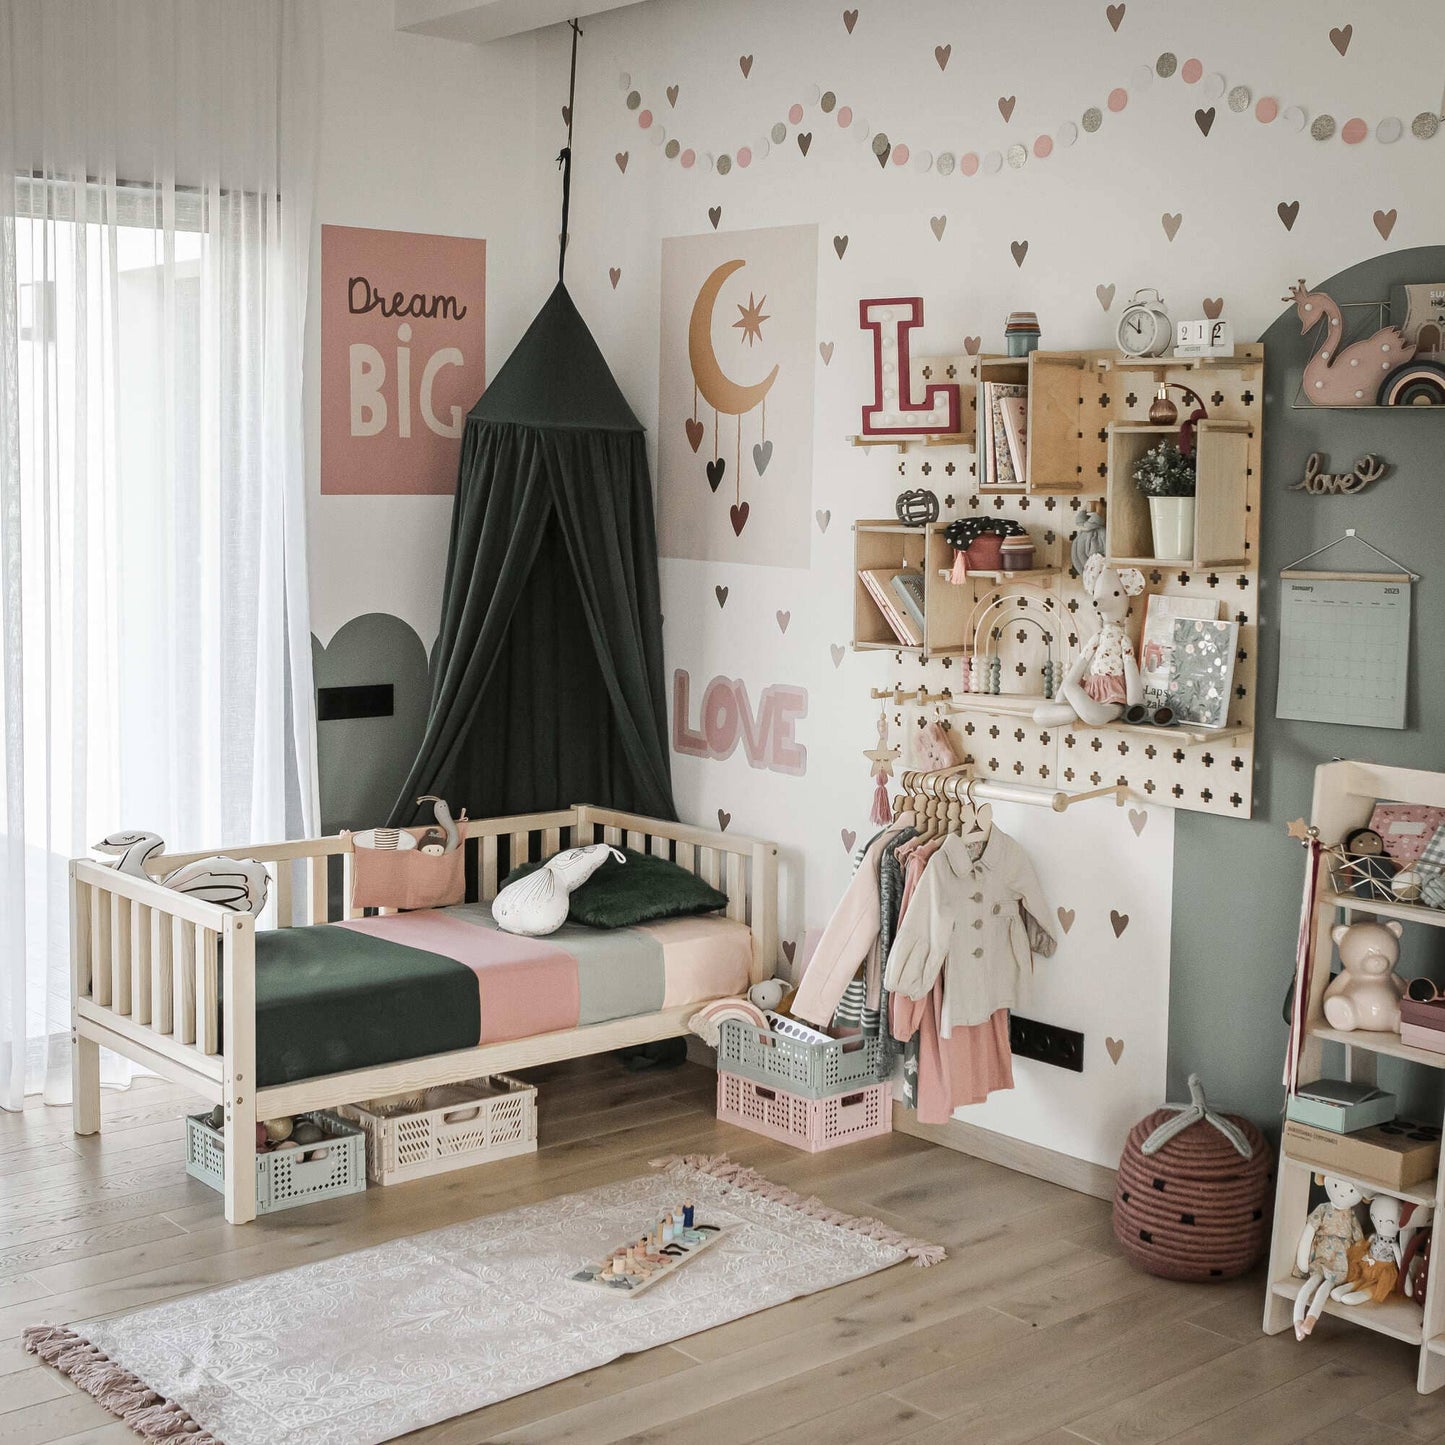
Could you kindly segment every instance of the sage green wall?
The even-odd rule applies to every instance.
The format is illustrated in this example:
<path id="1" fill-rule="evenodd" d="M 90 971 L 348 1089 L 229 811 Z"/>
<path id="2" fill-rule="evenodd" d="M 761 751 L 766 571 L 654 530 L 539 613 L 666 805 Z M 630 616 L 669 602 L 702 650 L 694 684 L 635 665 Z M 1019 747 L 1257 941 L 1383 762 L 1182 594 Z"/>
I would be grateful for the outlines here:
<path id="1" fill-rule="evenodd" d="M 1303 876 L 1303 852 L 1283 831 L 1288 820 L 1309 813 L 1315 766 L 1338 756 L 1430 770 L 1445 769 L 1445 410 L 1362 411 L 1296 409 L 1292 405 L 1314 338 L 1303 338 L 1292 303 L 1265 333 L 1266 376 L 1258 690 L 1254 816 L 1249 823 L 1181 812 L 1176 823 L 1170 1007 L 1169 1098 L 1185 1098 L 1188 1074 L 1201 1073 L 1213 1103 L 1276 1127 L 1283 1097 L 1280 1081 L 1287 1035 L 1280 1008 L 1292 974 Z M 1279 637 L 1278 572 L 1350 526 L 1423 577 L 1413 590 L 1412 671 L 1405 731 L 1279 720 L 1274 717 Z M 1392 283 L 1445 281 L 1445 245 L 1398 251 L 1353 266 L 1318 284 L 1340 302 L 1387 298 Z M 1324 455 L 1329 471 L 1348 471 L 1359 456 L 1373 451 L 1390 464 L 1390 474 L 1357 496 L 1315 496 L 1288 490 L 1313 450 Z M 1442 931 L 1410 926 L 1404 936 L 1401 972 L 1442 974 Z M 1320 564 L 1350 570 L 1373 570 L 1368 550 L 1345 543 Z M 1425 1106 L 1419 1069 L 1405 1078 L 1382 1067 L 1381 1082 L 1402 1089 L 1407 1104 Z"/>

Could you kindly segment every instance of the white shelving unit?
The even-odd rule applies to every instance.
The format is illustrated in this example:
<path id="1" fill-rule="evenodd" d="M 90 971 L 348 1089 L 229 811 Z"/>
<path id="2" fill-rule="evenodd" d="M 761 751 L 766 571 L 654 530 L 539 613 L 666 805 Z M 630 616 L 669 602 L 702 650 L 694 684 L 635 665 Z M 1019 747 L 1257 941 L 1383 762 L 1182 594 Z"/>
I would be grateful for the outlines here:
<path id="1" fill-rule="evenodd" d="M 1321 853 L 1322 876 L 1314 913 L 1312 939 L 1313 962 L 1299 1077 L 1306 1081 L 1322 1076 L 1325 1044 L 1344 1046 L 1347 1078 L 1374 1082 L 1379 1055 L 1434 1069 L 1445 1068 L 1445 1056 L 1404 1044 L 1397 1034 L 1341 1031 L 1328 1027 L 1323 1014 L 1323 994 L 1330 980 L 1333 943 L 1329 932 L 1341 913 L 1388 918 L 1445 928 L 1445 912 L 1418 905 L 1361 899 L 1329 888 L 1329 856 Z M 1376 800 L 1385 799 L 1445 807 L 1445 774 L 1344 761 L 1322 765 L 1316 770 L 1311 819 L 1323 843 L 1339 843 L 1350 830 L 1367 824 Z M 1419 1350 L 1417 1389 L 1426 1394 L 1445 1384 L 1445 1270 L 1431 1275 L 1423 1307 L 1398 1295 L 1381 1304 L 1342 1306 L 1329 1301 L 1324 1312 L 1413 1345 Z M 1297 1243 L 1308 1209 L 1311 1175 L 1321 1167 L 1291 1156 L 1281 1148 L 1263 1328 L 1269 1334 L 1292 1328 L 1292 1304 L 1304 1282 L 1292 1271 Z M 1358 1176 L 1344 1176 L 1369 1189 L 1434 1206 L 1437 1220 L 1445 1228 L 1445 1196 L 1440 1175 L 1404 1190 Z"/>

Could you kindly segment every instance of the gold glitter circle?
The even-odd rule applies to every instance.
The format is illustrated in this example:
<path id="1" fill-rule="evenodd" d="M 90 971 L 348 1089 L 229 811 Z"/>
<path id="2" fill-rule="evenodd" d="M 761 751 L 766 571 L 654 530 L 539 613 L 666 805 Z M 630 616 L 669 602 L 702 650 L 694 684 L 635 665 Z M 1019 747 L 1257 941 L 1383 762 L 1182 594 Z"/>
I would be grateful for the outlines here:
<path id="1" fill-rule="evenodd" d="M 1230 109 L 1237 113 L 1241 113 L 1249 109 L 1252 102 L 1252 93 L 1246 85 L 1237 85 L 1230 90 L 1228 96 L 1228 104 Z"/>
<path id="2" fill-rule="evenodd" d="M 876 157 L 885 157 L 890 153 L 891 145 L 886 133 L 880 131 L 872 137 L 871 148 Z"/>
<path id="3" fill-rule="evenodd" d="M 823 93 L 819 103 L 821 110 L 825 113 L 831 113 L 835 107 L 836 103 L 836 95 L 830 90 Z"/>
<path id="4" fill-rule="evenodd" d="M 716 170 L 719 175 L 725 176 L 730 172 L 732 165 L 732 159 L 729 154 L 725 153 L 718 156 L 716 160 Z"/>
<path id="5" fill-rule="evenodd" d="M 1010 167 L 1017 170 L 1023 168 L 1028 159 L 1028 150 L 1022 143 L 1015 143 L 1007 149 L 1006 157 Z"/>
<path id="6" fill-rule="evenodd" d="M 1332 115 L 1325 114 L 1317 117 L 1312 123 L 1310 129 L 1312 137 L 1318 141 L 1325 141 L 1329 139 L 1335 134 L 1336 123 Z"/>
<path id="7" fill-rule="evenodd" d="M 1440 127 L 1440 118 L 1437 114 L 1430 112 L 1422 112 L 1414 118 L 1411 126 L 1412 134 L 1421 139 L 1429 139 L 1434 137 Z"/>
<path id="8" fill-rule="evenodd" d="M 1088 133 L 1098 132 L 1102 124 L 1102 111 L 1097 107 L 1089 107 L 1083 114 L 1081 120 L 1082 128 Z"/>
<path id="9" fill-rule="evenodd" d="M 1157 75 L 1162 78 L 1169 78 L 1175 74 L 1178 66 L 1177 56 L 1173 53 L 1166 51 L 1159 56 L 1155 68 Z"/>
<path id="10" fill-rule="evenodd" d="M 781 122 L 776 122 L 771 129 L 771 139 L 773 144 L 781 144 L 786 138 L 787 133 L 785 125 Z"/>
<path id="11" fill-rule="evenodd" d="M 664 150 L 665 156 L 669 159 L 674 159 L 680 154 L 680 144 L 675 138 L 667 141 Z"/>
<path id="12" fill-rule="evenodd" d="M 634 90 L 629 92 L 626 98 L 626 105 L 629 110 L 635 111 L 640 107 L 641 101 L 641 97 L 638 91 Z"/>
<path id="13" fill-rule="evenodd" d="M 956 165 L 956 158 L 952 152 L 945 152 L 939 153 L 936 159 L 936 169 L 939 175 L 947 177 L 952 174 Z"/>

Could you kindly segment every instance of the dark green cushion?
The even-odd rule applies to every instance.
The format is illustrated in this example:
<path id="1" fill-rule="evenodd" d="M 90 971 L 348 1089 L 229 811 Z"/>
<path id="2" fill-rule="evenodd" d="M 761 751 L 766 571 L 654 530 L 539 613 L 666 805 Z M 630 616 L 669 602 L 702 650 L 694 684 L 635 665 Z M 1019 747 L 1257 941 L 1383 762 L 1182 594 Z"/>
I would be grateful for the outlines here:
<path id="1" fill-rule="evenodd" d="M 618 863 L 611 854 L 592 876 L 570 894 L 568 922 L 599 928 L 623 928 L 651 921 L 710 913 L 727 907 L 727 896 L 675 863 L 652 855 L 624 849 L 626 863 Z M 544 864 L 531 862 L 512 871 L 504 881 L 508 884 L 533 872 Z"/>

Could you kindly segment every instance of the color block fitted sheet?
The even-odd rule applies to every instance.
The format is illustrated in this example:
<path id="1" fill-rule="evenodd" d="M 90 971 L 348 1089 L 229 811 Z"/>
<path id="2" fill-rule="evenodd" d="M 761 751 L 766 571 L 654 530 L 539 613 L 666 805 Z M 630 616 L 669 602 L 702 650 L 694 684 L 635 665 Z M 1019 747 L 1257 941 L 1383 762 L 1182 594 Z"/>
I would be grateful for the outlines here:
<path id="1" fill-rule="evenodd" d="M 752 937 L 746 926 L 719 916 L 684 918 L 613 931 L 569 925 L 544 938 L 523 938 L 498 930 L 485 903 L 257 933 L 256 937 L 257 1072 L 260 1087 L 630 1017 L 740 993 L 748 986 Z"/>

